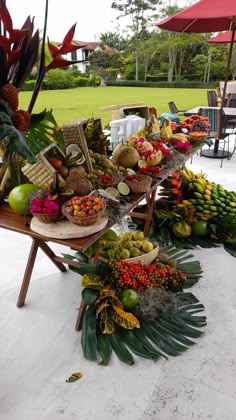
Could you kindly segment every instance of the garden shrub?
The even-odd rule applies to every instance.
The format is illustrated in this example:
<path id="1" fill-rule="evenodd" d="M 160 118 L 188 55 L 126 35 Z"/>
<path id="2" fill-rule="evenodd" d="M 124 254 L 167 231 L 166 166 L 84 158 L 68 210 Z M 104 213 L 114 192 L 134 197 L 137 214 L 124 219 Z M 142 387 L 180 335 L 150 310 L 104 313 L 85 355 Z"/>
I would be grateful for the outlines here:
<path id="1" fill-rule="evenodd" d="M 80 76 L 78 76 L 74 78 L 74 82 L 76 87 L 85 87 L 89 85 L 89 78 Z"/>
<path id="2" fill-rule="evenodd" d="M 22 87 L 21 86 L 21 91 L 33 91 L 36 81 L 34 80 L 29 80 L 25 81 Z"/>
<path id="3" fill-rule="evenodd" d="M 46 76 L 43 83 L 43 89 L 49 89 L 47 90 L 58 89 L 67 89 L 71 88 L 75 86 L 74 78 L 70 72 L 66 70 L 56 69 L 49 71 Z"/>

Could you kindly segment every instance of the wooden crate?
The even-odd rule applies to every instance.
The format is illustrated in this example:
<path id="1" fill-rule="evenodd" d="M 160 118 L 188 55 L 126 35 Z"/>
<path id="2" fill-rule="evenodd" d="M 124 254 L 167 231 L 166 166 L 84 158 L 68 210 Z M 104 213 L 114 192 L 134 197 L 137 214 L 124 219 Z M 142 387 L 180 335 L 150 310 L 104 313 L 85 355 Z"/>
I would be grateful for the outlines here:
<path id="1" fill-rule="evenodd" d="M 62 156 L 60 157 L 65 157 L 65 155 L 58 146 L 54 143 L 53 143 L 41 151 L 36 155 L 36 163 L 32 164 L 28 163 L 23 167 L 22 166 L 22 171 L 27 178 L 33 183 L 41 187 L 45 187 L 50 188 L 50 185 L 54 182 L 57 171 L 49 162 L 48 159 L 51 155 L 50 153 L 53 148 L 57 149 L 57 154 Z M 58 177 L 59 181 L 64 183 L 65 180 L 58 173 Z"/>
<path id="2" fill-rule="evenodd" d="M 129 108 L 130 109 L 135 108 L 136 110 L 137 106 L 139 108 L 147 108 L 145 103 L 141 102 L 139 103 L 123 104 L 106 106 L 99 109 L 102 111 L 111 111 L 111 120 L 116 120 L 122 118 L 123 114 L 123 109 Z M 146 118 L 145 116 L 144 118 Z"/>

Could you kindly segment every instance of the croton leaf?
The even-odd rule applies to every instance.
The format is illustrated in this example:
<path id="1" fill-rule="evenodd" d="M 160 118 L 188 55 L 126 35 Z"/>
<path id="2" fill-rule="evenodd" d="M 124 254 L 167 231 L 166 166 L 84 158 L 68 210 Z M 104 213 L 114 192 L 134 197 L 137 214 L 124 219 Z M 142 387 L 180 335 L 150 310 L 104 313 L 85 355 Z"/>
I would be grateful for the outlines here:
<path id="1" fill-rule="evenodd" d="M 111 315 L 111 312 L 108 307 L 104 307 L 101 313 L 100 314 L 100 329 L 102 334 L 111 334 L 113 333 L 115 329 L 115 325 Z"/>
<path id="2" fill-rule="evenodd" d="M 130 313 L 125 311 L 119 307 L 113 304 L 112 306 L 114 311 L 113 315 L 112 317 L 115 322 L 121 326 L 126 329 L 140 328 L 140 324 L 138 320 L 134 315 Z"/>
<path id="3" fill-rule="evenodd" d="M 71 383 L 76 381 L 82 378 L 83 376 L 81 372 L 78 372 L 74 373 L 65 381 Z"/>
<path id="4" fill-rule="evenodd" d="M 103 310 L 104 309 L 110 306 L 110 302 L 109 299 L 104 299 L 97 302 L 96 303 L 96 316 L 98 316 Z"/>

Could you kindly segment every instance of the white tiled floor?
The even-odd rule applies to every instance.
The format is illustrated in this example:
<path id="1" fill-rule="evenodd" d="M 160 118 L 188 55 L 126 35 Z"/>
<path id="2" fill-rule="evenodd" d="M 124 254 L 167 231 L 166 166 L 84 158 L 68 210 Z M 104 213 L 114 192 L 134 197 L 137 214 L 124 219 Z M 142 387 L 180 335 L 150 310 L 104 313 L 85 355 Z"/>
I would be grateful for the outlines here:
<path id="1" fill-rule="evenodd" d="M 83 357 L 80 345 L 80 334 L 74 330 L 81 289 L 79 276 L 72 272 L 60 273 L 43 254 L 39 253 L 34 269 L 25 307 L 17 309 L 16 302 L 30 245 L 30 239 L 1 229 L 0 255 L 1 267 L 0 298 L 0 420 L 67 420 L 71 419 L 86 420 L 147 420 L 188 420 L 193 419 L 236 420 L 236 259 L 232 257 L 221 248 L 204 249 L 195 250 L 193 255 L 201 261 L 204 270 L 203 279 L 191 290 L 205 306 L 208 323 L 203 337 L 183 355 L 171 360 L 154 362 L 136 357 L 135 366 L 129 367 L 122 364 L 114 356 L 109 367 L 102 367 L 87 361 Z M 230 161 L 225 160 L 222 169 L 218 160 L 195 156 L 192 164 L 187 165 L 196 172 L 206 172 L 209 179 L 219 182 L 227 189 L 236 190 L 236 153 Z M 72 384 L 66 383 L 66 379 L 72 373 L 81 371 L 83 375 L 82 379 Z M 59 246 L 53 246 L 59 253 L 65 251 Z"/>

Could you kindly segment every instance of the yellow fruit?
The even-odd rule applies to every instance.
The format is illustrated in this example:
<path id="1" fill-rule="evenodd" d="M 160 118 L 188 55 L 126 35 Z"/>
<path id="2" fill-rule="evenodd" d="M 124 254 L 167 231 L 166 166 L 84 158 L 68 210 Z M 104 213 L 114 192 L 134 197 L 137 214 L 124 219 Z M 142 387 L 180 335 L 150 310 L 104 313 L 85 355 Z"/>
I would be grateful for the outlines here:
<path id="1" fill-rule="evenodd" d="M 120 254 L 120 259 L 129 259 L 130 257 L 130 253 L 128 249 L 124 248 L 123 248 Z"/>
<path id="2" fill-rule="evenodd" d="M 151 252 L 154 248 L 153 244 L 149 241 L 144 241 L 143 245 L 143 249 L 145 253 L 147 253 Z"/>
<path id="3" fill-rule="evenodd" d="M 134 231 L 132 235 L 134 240 L 138 241 L 139 240 L 144 240 L 144 233 L 142 231 L 138 230 Z"/>
<path id="4" fill-rule="evenodd" d="M 114 187 L 109 187 L 105 189 L 105 192 L 111 195 L 116 198 L 117 197 L 119 196 L 119 191 Z"/>
<path id="5" fill-rule="evenodd" d="M 133 258 L 131 257 L 136 257 L 140 255 L 140 252 L 138 248 L 134 247 L 132 247 L 132 249 L 131 247 L 129 251 L 130 253 L 130 257 Z"/>

